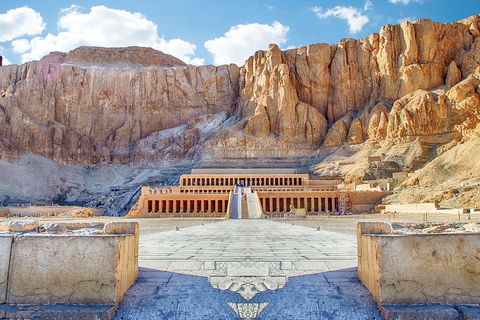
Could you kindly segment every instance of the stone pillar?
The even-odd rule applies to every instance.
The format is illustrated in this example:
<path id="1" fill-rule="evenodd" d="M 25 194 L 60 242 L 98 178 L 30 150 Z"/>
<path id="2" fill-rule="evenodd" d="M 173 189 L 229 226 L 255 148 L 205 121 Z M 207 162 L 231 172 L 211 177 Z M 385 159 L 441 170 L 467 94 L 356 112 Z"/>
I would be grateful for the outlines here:
<path id="1" fill-rule="evenodd" d="M 208 200 L 208 211 L 210 214 L 211 210 L 211 204 L 212 200 Z"/>

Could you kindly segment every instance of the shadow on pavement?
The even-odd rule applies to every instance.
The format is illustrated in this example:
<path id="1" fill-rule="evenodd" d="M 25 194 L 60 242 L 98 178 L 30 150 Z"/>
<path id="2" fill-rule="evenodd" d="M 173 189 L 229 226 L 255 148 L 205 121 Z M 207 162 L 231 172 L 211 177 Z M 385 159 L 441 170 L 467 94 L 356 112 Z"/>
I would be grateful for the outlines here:
<path id="1" fill-rule="evenodd" d="M 382 319 L 375 302 L 370 293 L 359 281 L 357 277 L 357 268 L 351 268 L 320 273 L 291 277 L 283 288 L 273 291 L 269 290 L 256 294 L 249 302 L 239 294 L 228 290 L 215 289 L 210 285 L 207 277 L 203 277 L 145 268 L 139 268 L 139 279 L 127 292 L 118 309 L 114 319 L 278 319 Z"/>

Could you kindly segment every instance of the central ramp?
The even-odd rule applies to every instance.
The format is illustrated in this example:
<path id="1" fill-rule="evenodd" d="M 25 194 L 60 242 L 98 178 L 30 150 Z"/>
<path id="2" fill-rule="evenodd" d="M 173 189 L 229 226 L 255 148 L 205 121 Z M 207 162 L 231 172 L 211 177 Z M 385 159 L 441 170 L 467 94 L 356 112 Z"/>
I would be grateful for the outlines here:
<path id="1" fill-rule="evenodd" d="M 261 204 L 257 193 L 252 192 L 251 187 L 246 187 L 248 188 L 244 188 L 244 193 L 246 196 L 245 204 L 247 208 L 248 216 L 248 218 L 254 219 L 258 219 L 262 217 L 263 213 Z"/>
<path id="2" fill-rule="evenodd" d="M 357 280 L 357 264 L 356 236 L 330 232 L 262 219 L 232 219 L 173 231 L 140 236 L 139 259 L 139 277 L 137 283 L 128 290 L 118 308 L 115 319 L 361 319 L 382 319 L 376 304 L 369 291 Z"/>

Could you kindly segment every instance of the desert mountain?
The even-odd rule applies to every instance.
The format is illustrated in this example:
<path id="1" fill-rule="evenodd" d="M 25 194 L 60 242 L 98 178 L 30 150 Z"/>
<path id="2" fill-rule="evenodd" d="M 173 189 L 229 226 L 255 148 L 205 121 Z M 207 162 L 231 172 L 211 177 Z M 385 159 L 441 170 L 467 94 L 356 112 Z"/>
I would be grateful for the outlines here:
<path id="1" fill-rule="evenodd" d="M 0 155 L 11 162 L 26 154 L 35 154 L 64 165 L 102 166 L 127 164 L 137 167 L 161 167 L 164 162 L 177 160 L 230 161 L 309 158 L 317 162 L 310 168 L 314 175 L 342 175 L 346 181 L 389 179 L 393 172 L 414 171 L 419 182 L 436 171 L 428 166 L 442 167 L 442 181 L 454 181 L 457 172 L 452 168 L 445 173 L 446 163 L 470 168 L 471 157 L 450 156 L 452 152 L 473 152 L 480 141 L 480 14 L 458 22 L 443 24 L 424 19 L 383 27 L 379 33 L 360 40 L 342 39 L 338 45 L 316 44 L 283 52 L 274 44 L 266 51 L 258 51 L 240 68 L 235 65 L 193 67 L 161 52 L 146 48 L 104 48 L 82 47 L 67 53 L 54 52 L 39 61 L 0 68 Z M 477 182 L 478 170 L 469 179 L 469 184 Z M 396 195 L 397 201 L 410 201 L 401 197 Z M 430 193 L 417 201 L 428 200 Z M 408 188 L 408 178 L 402 188 Z M 439 196 L 440 201 L 452 201 Z"/>

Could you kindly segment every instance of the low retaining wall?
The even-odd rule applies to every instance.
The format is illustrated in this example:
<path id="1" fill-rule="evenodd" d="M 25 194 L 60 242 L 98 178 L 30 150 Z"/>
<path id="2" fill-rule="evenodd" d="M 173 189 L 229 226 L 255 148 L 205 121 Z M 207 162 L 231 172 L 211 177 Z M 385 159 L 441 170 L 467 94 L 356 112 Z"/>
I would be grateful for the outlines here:
<path id="1" fill-rule="evenodd" d="M 374 211 L 376 204 L 380 203 L 382 198 L 392 193 L 391 192 L 381 191 L 383 192 L 375 191 L 348 191 L 349 197 L 352 207 L 351 210 L 354 213 L 369 213 Z"/>
<path id="2" fill-rule="evenodd" d="M 376 301 L 380 304 L 476 304 L 480 301 L 480 233 L 412 234 L 394 234 L 391 224 L 380 222 L 360 222 L 357 226 L 358 274 L 361 281 L 371 292 Z"/>
<path id="3" fill-rule="evenodd" d="M 415 213 L 436 212 L 439 208 L 438 204 L 434 203 L 421 203 L 419 204 L 410 204 L 388 205 L 381 205 L 377 207 L 385 212 L 383 213 Z"/>
<path id="4" fill-rule="evenodd" d="M 138 277 L 138 256 L 139 226 L 136 222 L 82 223 L 47 223 L 41 224 L 36 221 L 11 221 L 0 224 L 0 260 L 0 303 L 15 304 L 118 304 L 126 291 Z"/>
<path id="5" fill-rule="evenodd" d="M 105 213 L 105 209 L 92 208 L 81 207 L 73 206 L 75 207 L 63 206 L 28 206 L 24 207 L 9 207 L 0 209 L 0 217 L 38 217 L 63 217 L 61 216 L 70 217 L 80 217 L 84 216 L 87 212 L 93 216 L 101 216 Z"/>

